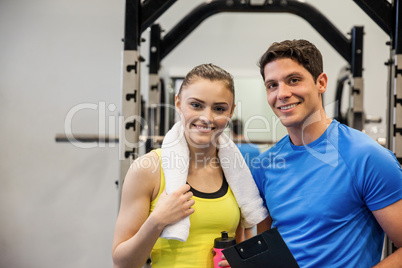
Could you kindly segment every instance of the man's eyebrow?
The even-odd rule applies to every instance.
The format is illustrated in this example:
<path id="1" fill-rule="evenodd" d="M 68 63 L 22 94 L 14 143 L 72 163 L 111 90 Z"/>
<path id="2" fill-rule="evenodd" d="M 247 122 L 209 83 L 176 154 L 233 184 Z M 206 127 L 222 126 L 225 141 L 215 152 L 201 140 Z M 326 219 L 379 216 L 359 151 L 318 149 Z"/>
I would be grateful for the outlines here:
<path id="1" fill-rule="evenodd" d="M 269 79 L 271 80 L 266 80 L 264 83 L 265 87 L 268 83 L 275 81 L 276 80 Z"/>
<path id="2" fill-rule="evenodd" d="M 299 72 L 293 72 L 285 76 L 285 79 L 287 79 L 293 76 L 303 76 L 303 74 Z M 275 81 L 277 80 L 271 79 L 267 80 L 264 82 L 264 85 L 266 85 L 271 82 Z"/>
<path id="3" fill-rule="evenodd" d="M 303 74 L 299 72 L 293 72 L 289 74 L 284 78 L 288 79 L 294 76 L 303 77 Z"/>

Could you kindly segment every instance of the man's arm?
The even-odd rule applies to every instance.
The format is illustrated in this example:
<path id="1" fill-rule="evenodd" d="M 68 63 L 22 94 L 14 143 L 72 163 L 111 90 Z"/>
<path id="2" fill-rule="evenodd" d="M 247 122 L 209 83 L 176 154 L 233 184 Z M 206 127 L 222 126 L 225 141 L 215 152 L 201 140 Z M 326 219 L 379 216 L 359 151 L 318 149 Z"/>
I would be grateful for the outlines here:
<path id="1" fill-rule="evenodd" d="M 389 238 L 394 244 L 398 249 L 398 250 L 386 258 L 374 267 L 379 268 L 391 267 L 395 268 L 402 267 L 402 200 L 400 200 L 384 208 L 379 210 L 373 211 L 373 214 L 380 225 Z"/>
<path id="2" fill-rule="evenodd" d="M 261 222 L 257 224 L 257 234 L 261 234 L 261 233 L 270 229 L 271 229 L 272 221 L 271 215 L 270 217 L 269 215 L 266 219 Z"/>

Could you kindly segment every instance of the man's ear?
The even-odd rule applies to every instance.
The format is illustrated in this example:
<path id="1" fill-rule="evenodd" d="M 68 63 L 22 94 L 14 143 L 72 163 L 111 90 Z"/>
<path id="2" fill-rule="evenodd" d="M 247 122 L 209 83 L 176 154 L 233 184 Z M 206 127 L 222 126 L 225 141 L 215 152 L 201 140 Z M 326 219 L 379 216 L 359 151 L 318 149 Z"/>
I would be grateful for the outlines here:
<path id="1" fill-rule="evenodd" d="M 326 74 L 325 73 L 321 73 L 318 77 L 317 80 L 317 84 L 319 88 L 318 89 L 320 94 L 324 93 L 326 91 L 327 87 L 327 83 L 328 79 Z"/>

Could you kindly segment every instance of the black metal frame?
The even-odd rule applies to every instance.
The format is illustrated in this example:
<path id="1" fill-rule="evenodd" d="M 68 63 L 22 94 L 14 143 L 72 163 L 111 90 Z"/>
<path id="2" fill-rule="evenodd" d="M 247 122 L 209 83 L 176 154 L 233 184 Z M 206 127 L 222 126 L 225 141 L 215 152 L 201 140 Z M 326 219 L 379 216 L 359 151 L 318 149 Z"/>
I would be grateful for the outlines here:
<path id="1" fill-rule="evenodd" d="M 125 23 L 124 40 L 123 38 L 124 46 L 124 50 L 137 50 L 138 46 L 139 46 L 141 33 L 143 32 L 150 26 L 169 8 L 178 0 L 147 0 L 142 3 L 138 0 L 126 0 L 125 7 Z"/>
<path id="2" fill-rule="evenodd" d="M 372 20 L 377 23 L 379 27 L 385 31 L 388 35 L 392 36 L 394 31 L 393 13 L 392 6 L 388 1 L 384 0 L 352 0 L 368 15 L 369 15 Z"/>
<path id="3" fill-rule="evenodd" d="M 364 88 L 362 75 L 363 69 L 363 36 L 364 34 L 363 27 L 353 27 L 351 34 L 352 43 L 351 41 L 351 53 L 352 51 L 351 65 L 350 63 L 352 78 L 351 83 L 352 87 L 351 91 L 352 99 L 353 103 L 350 103 L 348 119 L 348 122 L 350 126 L 361 131 L 364 129 L 365 121 L 365 117 L 363 103 L 363 98 Z"/>
<path id="4" fill-rule="evenodd" d="M 362 47 L 362 43 L 356 43 L 356 37 L 352 34 L 351 40 L 345 37 L 330 21 L 311 5 L 295 0 L 282 1 L 278 0 L 265 1 L 262 5 L 253 5 L 249 0 L 213 0 L 199 5 L 187 15 L 169 32 L 161 39 L 159 26 L 152 26 L 151 35 L 151 46 L 155 49 L 150 56 L 150 74 L 157 73 L 162 59 L 167 55 L 197 27 L 205 19 L 215 14 L 222 12 L 270 12 L 275 13 L 286 12 L 300 16 L 313 26 L 344 59 L 350 64 L 353 77 L 361 77 L 362 71 L 362 53 L 356 54 L 356 45 Z M 176 0 L 146 0 L 142 2 L 138 0 L 126 0 L 124 50 L 137 50 L 140 42 L 141 33 L 155 22 L 157 18 L 176 2 Z M 370 16 L 375 23 L 391 37 L 391 48 L 395 54 L 402 54 L 402 49 L 400 20 L 401 0 L 395 0 L 392 4 L 385 0 L 353 0 L 358 6 Z M 390 65 L 391 80 L 402 72 L 390 59 Z M 399 128 L 391 127 L 389 135 L 402 132 Z M 402 101 L 394 96 L 395 100 L 389 101 L 390 106 Z M 136 70 L 136 64 L 126 67 Z M 387 117 L 392 118 L 390 110 Z M 392 124 L 392 119 L 387 122 Z"/>
<path id="5" fill-rule="evenodd" d="M 311 5 L 300 1 L 290 0 L 285 2 L 279 1 L 267 1 L 262 5 L 251 5 L 249 1 L 236 1 L 216 0 L 211 2 L 202 3 L 195 8 L 172 28 L 162 39 L 160 26 L 157 24 L 152 25 L 151 32 L 150 51 L 150 66 L 149 73 L 154 74 L 158 72 L 161 60 L 166 56 L 195 29 L 206 19 L 215 14 L 223 12 L 240 12 L 244 13 L 248 12 L 261 13 L 289 13 L 297 15 L 304 19 L 326 39 L 331 46 L 350 64 L 353 77 L 362 77 L 363 31 L 363 27 L 353 27 L 350 40 L 339 31 L 327 18 Z M 353 117 L 358 129 L 362 130 L 364 122 L 364 117 L 362 112 Z M 363 87 L 354 89 L 353 94 L 363 93 Z M 340 91 L 344 87 L 339 87 Z M 338 100 L 340 108 L 340 104 L 341 100 Z"/>
<path id="6" fill-rule="evenodd" d="M 133 106 L 132 115 L 137 116 L 141 116 L 142 102 L 141 95 L 139 91 L 140 87 L 139 83 L 140 63 L 143 60 L 139 53 L 142 32 L 147 28 L 162 14 L 172 5 L 177 1 L 175 0 L 148 0 L 144 1 L 138 0 L 126 0 L 125 7 L 124 37 L 122 41 L 124 42 L 123 61 L 123 66 L 122 70 L 123 76 L 122 86 L 123 90 L 122 99 L 122 116 L 128 116 L 123 108 Z M 140 132 L 140 122 L 135 119 L 131 122 L 126 122 L 120 131 L 123 132 L 132 128 L 133 130 L 133 142 L 137 142 Z M 135 157 L 138 148 L 129 148 L 121 143 L 126 141 L 120 141 L 121 156 L 125 157 L 124 165 L 127 165 L 131 158 Z M 123 169 L 122 167 L 120 181 L 122 182 L 124 178 Z"/>
<path id="7" fill-rule="evenodd" d="M 280 1 L 266 1 L 264 5 L 252 5 L 249 3 L 243 3 L 243 1 L 236 1 L 217 0 L 201 4 L 194 9 L 186 16 L 171 30 L 166 34 L 161 42 L 161 60 L 167 55 L 197 27 L 203 21 L 207 18 L 215 14 L 222 12 L 250 12 L 261 13 L 266 12 L 279 13 L 286 12 L 300 16 L 313 26 L 334 48 L 346 61 L 350 63 L 351 57 L 350 46 L 350 42 L 325 16 L 312 6 L 303 2 L 294 0 Z"/>
<path id="8" fill-rule="evenodd" d="M 351 59 L 350 63 L 351 67 L 351 72 L 354 78 L 355 77 L 362 77 L 363 67 L 363 44 L 364 28 L 360 26 L 361 27 L 353 27 L 352 31 L 351 32 Z"/>
<path id="9" fill-rule="evenodd" d="M 161 15 L 177 1 L 178 0 L 148 0 L 143 3 L 141 7 L 140 26 L 141 32 L 142 32 L 154 23 L 159 16 Z"/>
<path id="10" fill-rule="evenodd" d="M 351 40 L 345 37 L 330 21 L 311 5 L 300 1 L 294 0 L 281 1 L 279 0 L 265 1 L 263 5 L 253 5 L 250 1 L 234 0 L 230 1 L 224 0 L 213 0 L 199 5 L 186 16 L 169 32 L 161 39 L 159 26 L 153 26 L 151 32 L 153 41 L 151 43 L 156 50 L 150 54 L 150 73 L 157 73 L 162 59 L 166 56 L 198 26 L 205 19 L 215 14 L 222 12 L 268 12 L 277 13 L 286 12 L 300 16 L 313 26 L 344 59 L 350 64 L 353 77 L 361 77 L 362 71 L 362 53 L 357 55 L 355 46 L 362 46 L 356 40 L 353 34 Z M 126 0 L 125 27 L 124 50 L 137 50 L 139 45 L 141 33 L 148 27 L 173 4 L 177 0 L 147 0 L 142 3 L 138 0 Z M 394 55 L 402 54 L 402 27 L 399 26 L 401 10 L 400 0 L 394 0 L 392 4 L 385 0 L 353 0 L 375 23 L 391 37 L 391 49 Z M 402 71 L 394 64 L 395 60 L 391 58 L 389 62 L 390 67 L 391 79 L 396 78 Z M 388 139 L 397 132 L 402 134 L 402 129 L 390 126 Z M 402 102 L 401 98 L 389 96 L 396 99 L 389 101 L 389 107 Z M 392 111 L 388 111 L 388 118 L 392 118 Z M 127 67 L 136 70 L 136 65 Z M 388 119 L 388 123 L 392 125 L 392 120 Z"/>
<path id="11" fill-rule="evenodd" d="M 402 31 L 400 23 L 401 7 L 400 0 L 394 0 L 392 4 L 385 0 L 353 0 L 374 22 L 390 36 L 392 48 L 395 49 L 395 54 L 402 54 Z"/>
<path id="12" fill-rule="evenodd" d="M 140 32 L 139 30 L 140 24 L 139 26 L 138 22 L 140 18 L 140 1 L 138 0 L 128 0 L 126 1 L 125 10 L 125 23 L 124 40 L 123 38 L 124 46 L 124 50 L 137 50 L 138 48 Z"/>
<path id="13" fill-rule="evenodd" d="M 362 81 L 363 67 L 363 44 L 364 28 L 361 26 L 354 26 L 351 31 L 351 57 L 349 71 L 348 73 L 339 77 L 337 81 L 335 98 L 336 104 L 334 108 L 334 118 L 340 122 L 348 125 L 359 130 L 364 129 L 365 118 L 362 105 L 363 103 L 363 85 Z M 346 81 L 353 85 L 350 94 L 353 95 L 353 99 L 354 103 L 350 103 L 346 117 L 341 112 L 342 102 L 342 98 L 344 87 Z"/>
<path id="14" fill-rule="evenodd" d="M 234 0 L 230 1 L 222 0 L 214 0 L 214 1 L 202 3 L 196 7 L 170 30 L 162 40 L 161 33 L 161 28 L 157 23 L 151 26 L 149 74 L 153 75 L 157 74 L 160 67 L 161 60 L 166 56 L 196 28 L 206 19 L 215 14 L 223 12 L 240 12 L 244 13 L 248 12 L 261 13 L 288 13 L 298 15 L 309 23 L 351 66 L 353 77 L 361 77 L 362 73 L 362 41 L 356 41 L 358 36 L 355 33 L 355 27 L 352 31 L 352 36 L 350 40 L 345 36 L 321 13 L 315 8 L 309 4 L 297 0 L 279 1 L 267 1 L 262 5 L 253 5 L 248 1 Z M 146 1 L 141 5 L 138 0 L 127 0 L 126 5 L 126 14 L 124 46 L 126 50 L 133 49 L 137 49 L 140 42 L 141 33 L 148 27 L 176 1 L 150 0 Z M 360 89 L 355 89 L 355 93 L 358 93 Z M 360 50 L 360 54 L 355 52 Z M 359 46 L 358 50 L 355 46 Z"/>
<path id="15" fill-rule="evenodd" d="M 354 0 L 354 2 L 358 4 L 389 36 L 391 40 L 390 45 L 391 47 L 390 60 L 386 63 L 389 67 L 389 83 L 388 87 L 387 136 L 386 146 L 395 153 L 400 163 L 402 163 L 402 138 L 394 139 L 397 135 L 402 136 L 402 126 L 395 123 L 397 121 L 395 117 L 401 114 L 402 96 L 398 95 L 397 91 L 402 87 L 402 83 L 401 79 L 402 71 L 401 62 L 397 63 L 397 58 L 402 58 L 402 30 L 401 19 L 402 11 L 401 0 L 394 0 L 392 4 L 385 0 Z"/>
<path id="16" fill-rule="evenodd" d="M 149 62 L 150 60 L 149 67 L 149 73 L 152 74 L 157 74 L 159 70 L 160 66 L 161 57 L 160 53 L 161 33 L 161 28 L 159 24 L 154 24 L 151 26 L 150 43 L 150 57 Z"/>

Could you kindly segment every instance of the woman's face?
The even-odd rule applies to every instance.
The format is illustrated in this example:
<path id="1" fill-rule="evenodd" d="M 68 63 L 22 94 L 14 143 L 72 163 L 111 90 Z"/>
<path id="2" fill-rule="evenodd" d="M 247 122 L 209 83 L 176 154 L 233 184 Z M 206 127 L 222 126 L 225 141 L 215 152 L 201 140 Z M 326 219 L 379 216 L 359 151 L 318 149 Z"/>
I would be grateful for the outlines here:
<path id="1" fill-rule="evenodd" d="M 176 109 L 179 113 L 185 130 L 187 141 L 191 147 L 205 148 L 215 143 L 220 134 L 222 133 L 233 114 L 234 110 L 234 98 L 233 94 L 226 86 L 224 82 L 220 81 L 213 81 L 202 78 L 198 78 L 181 91 L 180 95 L 176 97 Z"/>

